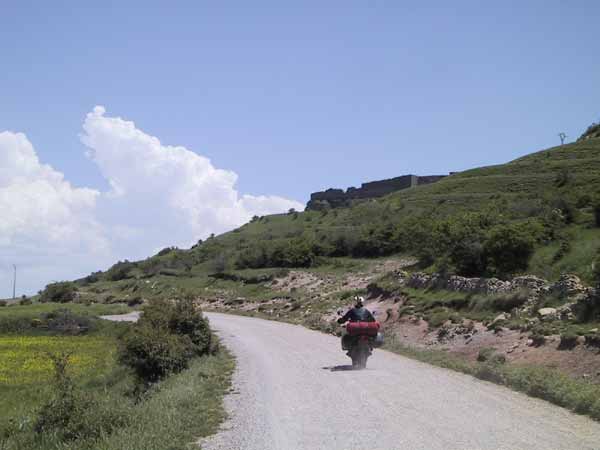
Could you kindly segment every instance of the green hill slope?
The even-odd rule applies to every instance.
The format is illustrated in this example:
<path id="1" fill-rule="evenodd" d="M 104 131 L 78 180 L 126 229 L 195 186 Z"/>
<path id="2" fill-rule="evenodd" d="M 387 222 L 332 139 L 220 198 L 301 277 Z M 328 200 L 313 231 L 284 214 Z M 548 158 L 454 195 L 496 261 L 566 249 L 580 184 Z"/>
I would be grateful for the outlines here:
<path id="1" fill-rule="evenodd" d="M 163 296 L 169 289 L 180 288 L 202 290 L 217 277 L 223 282 L 245 280 L 245 289 L 251 291 L 254 277 L 267 277 L 279 268 L 327 266 L 352 263 L 352 259 L 380 257 L 396 254 L 409 254 L 419 257 L 421 267 L 464 274 L 506 277 L 525 272 L 532 273 L 548 278 L 556 278 L 563 271 L 575 272 L 591 283 L 594 276 L 592 263 L 600 246 L 600 231 L 595 220 L 594 209 L 600 197 L 600 139 L 590 139 L 534 153 L 505 164 L 474 169 L 452 175 L 436 183 L 397 192 L 382 198 L 355 202 L 351 207 L 317 211 L 295 212 L 258 218 L 233 231 L 206 240 L 188 250 L 166 249 L 145 261 L 119 263 L 106 272 L 94 274 L 77 282 L 89 293 L 110 291 L 109 286 L 131 285 L 139 286 L 129 296 L 141 295 L 159 279 Z"/>

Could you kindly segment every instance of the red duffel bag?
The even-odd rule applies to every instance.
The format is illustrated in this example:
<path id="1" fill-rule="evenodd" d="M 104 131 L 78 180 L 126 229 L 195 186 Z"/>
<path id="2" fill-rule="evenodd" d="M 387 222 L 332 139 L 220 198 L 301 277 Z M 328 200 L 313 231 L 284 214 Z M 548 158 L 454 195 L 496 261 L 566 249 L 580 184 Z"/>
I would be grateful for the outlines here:
<path id="1" fill-rule="evenodd" d="M 348 334 L 354 336 L 358 335 L 377 336 L 380 326 L 379 322 L 349 322 L 346 326 L 346 330 Z"/>

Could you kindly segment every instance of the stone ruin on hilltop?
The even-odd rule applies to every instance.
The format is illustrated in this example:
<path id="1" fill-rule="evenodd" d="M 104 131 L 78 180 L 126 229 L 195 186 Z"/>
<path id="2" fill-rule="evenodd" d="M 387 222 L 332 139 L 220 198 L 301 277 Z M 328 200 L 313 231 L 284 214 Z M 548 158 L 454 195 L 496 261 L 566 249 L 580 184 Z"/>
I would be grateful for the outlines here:
<path id="1" fill-rule="evenodd" d="M 307 204 L 306 210 L 321 210 L 331 208 L 345 207 L 350 205 L 352 201 L 382 197 L 391 193 L 421 185 L 430 184 L 438 181 L 446 177 L 446 175 L 416 176 L 415 175 L 405 175 L 389 179 L 363 183 L 360 188 L 350 187 L 345 191 L 342 189 L 329 189 L 325 191 L 312 193 L 310 200 Z"/>

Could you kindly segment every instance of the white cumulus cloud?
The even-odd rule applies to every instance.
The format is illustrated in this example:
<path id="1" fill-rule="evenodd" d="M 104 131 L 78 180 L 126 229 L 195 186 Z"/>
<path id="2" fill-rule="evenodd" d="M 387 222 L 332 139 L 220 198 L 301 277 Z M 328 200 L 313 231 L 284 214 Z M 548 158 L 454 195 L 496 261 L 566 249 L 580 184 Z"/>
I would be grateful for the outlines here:
<path id="1" fill-rule="evenodd" d="M 209 159 L 181 146 L 164 145 L 158 139 L 137 128 L 133 122 L 116 117 L 108 117 L 103 107 L 97 106 L 85 117 L 81 139 L 89 155 L 111 187 L 107 192 L 71 185 L 60 172 L 40 162 L 35 149 L 23 133 L 0 132 L 0 298 L 9 296 L 13 263 L 19 266 L 19 292 L 31 293 L 53 280 L 72 279 L 106 267 L 120 259 L 138 259 L 150 255 L 158 248 L 174 245 L 185 247 L 210 234 L 228 231 L 248 221 L 252 216 L 284 212 L 291 208 L 302 210 L 303 204 L 277 196 L 256 196 L 239 193 L 236 188 L 237 176 L 234 172 L 214 167 Z"/>
<path id="2" fill-rule="evenodd" d="M 237 176 L 234 172 L 214 167 L 209 159 L 181 146 L 164 145 L 156 137 L 149 135 L 137 128 L 133 122 L 116 117 L 108 117 L 103 107 L 97 106 L 87 115 L 81 140 L 89 149 L 88 153 L 113 188 L 108 196 L 113 206 L 120 205 L 123 214 L 135 215 L 133 222 L 134 226 L 165 236 L 172 236 L 176 241 L 171 244 L 188 245 L 199 238 L 229 230 L 246 222 L 254 215 L 262 215 L 282 212 L 291 208 L 302 209 L 302 205 L 298 202 L 275 196 L 262 196 L 240 195 L 236 189 Z"/>
<path id="3" fill-rule="evenodd" d="M 71 267 L 75 266 L 91 268 L 94 257 L 100 262 L 108 253 L 109 243 L 95 217 L 96 200 L 101 193 L 92 189 L 74 187 L 64 179 L 64 175 L 48 165 L 41 164 L 32 145 L 24 134 L 5 131 L 0 134 L 0 283 L 8 292 L 11 282 L 10 271 L 12 264 L 17 264 L 19 273 L 19 286 L 28 291 L 39 286 L 40 279 L 59 279 L 66 273 L 72 274 Z"/>

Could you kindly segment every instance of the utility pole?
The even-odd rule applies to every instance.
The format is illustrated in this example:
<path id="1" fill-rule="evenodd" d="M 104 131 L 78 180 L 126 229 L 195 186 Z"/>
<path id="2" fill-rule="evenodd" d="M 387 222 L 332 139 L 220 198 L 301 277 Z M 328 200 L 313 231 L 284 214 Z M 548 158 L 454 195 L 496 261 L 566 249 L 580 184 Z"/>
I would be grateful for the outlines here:
<path id="1" fill-rule="evenodd" d="M 568 136 L 563 132 L 559 133 L 558 135 L 561 141 L 561 145 L 564 145 L 565 138 Z"/>
<path id="2" fill-rule="evenodd" d="M 16 299 L 16 286 L 17 272 L 17 268 L 15 264 L 13 264 L 14 271 L 13 286 L 13 299 Z"/>

